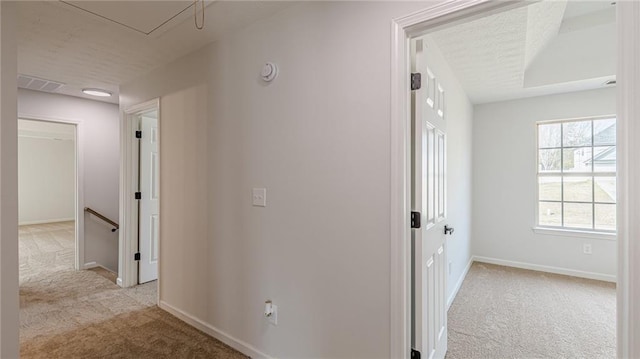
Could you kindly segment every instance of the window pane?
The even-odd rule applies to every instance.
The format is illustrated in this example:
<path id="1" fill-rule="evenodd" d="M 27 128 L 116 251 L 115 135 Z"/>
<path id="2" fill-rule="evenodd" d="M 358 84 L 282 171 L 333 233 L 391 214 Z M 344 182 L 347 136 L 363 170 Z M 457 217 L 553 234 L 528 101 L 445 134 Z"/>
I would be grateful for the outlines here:
<path id="1" fill-rule="evenodd" d="M 592 148 L 590 147 L 582 147 L 578 148 L 571 148 L 563 150 L 563 172 L 591 172 Z"/>
<path id="2" fill-rule="evenodd" d="M 559 172 L 561 164 L 561 149 L 548 149 L 546 150 L 539 150 L 538 163 L 539 161 L 539 172 Z"/>
<path id="3" fill-rule="evenodd" d="M 593 124 L 594 128 L 594 145 L 616 145 L 616 118 L 613 119 L 595 120 Z"/>
<path id="4" fill-rule="evenodd" d="M 564 185 L 563 189 L 564 201 L 592 202 L 593 194 L 592 177 L 564 177 L 563 180 Z"/>
<path id="5" fill-rule="evenodd" d="M 592 204 L 572 203 L 564 203 L 564 227 L 591 229 L 592 227 Z"/>
<path id="6" fill-rule="evenodd" d="M 561 210 L 562 208 L 560 203 L 548 202 L 539 202 L 539 225 L 546 226 L 562 226 L 561 215 Z"/>
<path id="7" fill-rule="evenodd" d="M 608 230 L 616 230 L 616 204 L 595 204 L 595 229 Z"/>
<path id="8" fill-rule="evenodd" d="M 606 147 L 594 147 L 594 157 L 593 155 L 594 172 L 616 172 L 616 162 L 617 152 L 615 146 L 608 146 Z"/>
<path id="9" fill-rule="evenodd" d="M 538 162 L 538 225 L 585 230 L 611 231 L 616 229 L 616 162 L 617 158 L 616 139 L 616 118 L 590 120 L 568 121 L 538 124 L 537 128 Z"/>
<path id="10" fill-rule="evenodd" d="M 544 201 L 561 201 L 562 199 L 561 191 L 562 179 L 561 177 L 539 177 L 539 200 Z"/>
<path id="11" fill-rule="evenodd" d="M 592 120 L 586 121 L 580 121 L 563 123 L 563 147 L 572 146 L 591 146 L 592 135 L 591 126 Z"/>
<path id="12" fill-rule="evenodd" d="M 594 190 L 595 202 L 616 203 L 616 177 L 595 177 Z"/>
<path id="13" fill-rule="evenodd" d="M 561 147 L 561 123 L 554 123 L 556 124 L 540 125 L 538 127 L 538 144 L 539 148 Z"/>

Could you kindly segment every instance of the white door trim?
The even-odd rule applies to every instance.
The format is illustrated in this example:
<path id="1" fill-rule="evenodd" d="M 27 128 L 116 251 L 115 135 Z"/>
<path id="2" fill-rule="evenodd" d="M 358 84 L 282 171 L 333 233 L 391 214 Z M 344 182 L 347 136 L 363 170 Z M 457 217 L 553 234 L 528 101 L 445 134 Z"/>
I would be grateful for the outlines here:
<path id="1" fill-rule="evenodd" d="M 509 2 L 494 0 L 451 0 L 391 21 L 391 154 L 390 283 L 391 290 L 390 307 L 391 315 L 390 358 L 408 358 L 410 354 L 411 326 L 411 274 L 410 228 L 410 157 L 411 131 L 409 76 L 410 71 L 409 40 L 439 26 L 482 16 L 514 7 L 527 5 L 528 2 Z M 629 218 L 640 218 L 640 189 L 629 183 L 629 178 L 638 178 L 640 174 L 640 163 L 627 158 L 627 153 L 640 153 L 640 143 L 629 140 L 640 137 L 640 125 L 628 119 L 640 119 L 640 102 L 630 100 L 640 98 L 640 27 L 634 25 L 640 17 L 640 2 L 618 2 L 618 132 L 619 164 L 618 211 L 620 220 L 618 224 L 619 267 L 618 280 L 618 356 L 626 358 L 640 355 L 640 341 L 634 341 L 634 335 L 640 332 L 640 309 L 635 311 L 633 298 L 640 298 L 640 271 L 632 265 L 634 257 L 640 255 L 640 243 L 630 242 L 629 238 L 640 238 L 640 221 L 629 222 Z"/>
<path id="2" fill-rule="evenodd" d="M 18 119 L 66 124 L 75 126 L 75 135 L 74 139 L 75 143 L 75 198 L 75 261 L 74 265 L 76 270 L 86 269 L 84 260 L 85 256 L 84 249 L 84 146 L 81 140 L 83 137 L 83 126 L 80 120 L 38 116 L 25 113 L 18 113 Z"/>
<path id="3" fill-rule="evenodd" d="M 640 264 L 637 259 L 640 254 L 640 222 L 636 219 L 640 218 L 640 189 L 637 182 L 640 175 L 640 163 L 635 155 L 640 152 L 640 144 L 637 140 L 640 136 L 640 102 L 636 99 L 640 98 L 640 28 L 637 24 L 640 19 L 640 3 L 636 1 L 619 1 L 617 5 L 617 50 L 617 106 L 618 188 L 617 193 L 618 237 L 617 321 L 617 354 L 619 358 L 636 358 L 640 356 L 640 304 L 638 300 L 640 296 Z"/>
<path id="4" fill-rule="evenodd" d="M 138 175 L 137 146 L 134 146 L 135 140 L 134 132 L 136 124 L 132 121 L 136 114 L 144 111 L 158 109 L 158 123 L 160 127 L 160 100 L 157 98 L 125 109 L 121 118 L 120 131 L 120 211 L 119 266 L 117 284 L 124 288 L 138 285 L 138 266 L 133 256 L 138 250 L 138 218 L 137 203 L 133 196 L 138 187 L 137 181 Z"/>

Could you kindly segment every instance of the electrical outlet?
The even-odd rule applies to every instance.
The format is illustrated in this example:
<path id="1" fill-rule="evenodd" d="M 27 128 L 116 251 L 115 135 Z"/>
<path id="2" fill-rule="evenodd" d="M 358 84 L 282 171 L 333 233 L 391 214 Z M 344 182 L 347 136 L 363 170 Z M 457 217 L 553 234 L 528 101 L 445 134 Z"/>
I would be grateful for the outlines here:
<path id="1" fill-rule="evenodd" d="M 589 255 L 593 254 L 592 253 L 592 245 L 590 244 L 583 244 L 583 253 Z"/>

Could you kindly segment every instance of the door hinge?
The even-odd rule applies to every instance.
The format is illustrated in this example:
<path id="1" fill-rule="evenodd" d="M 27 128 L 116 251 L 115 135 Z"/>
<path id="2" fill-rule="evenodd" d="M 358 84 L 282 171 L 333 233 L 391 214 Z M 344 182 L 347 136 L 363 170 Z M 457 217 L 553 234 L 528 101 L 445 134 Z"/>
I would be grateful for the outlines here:
<path id="1" fill-rule="evenodd" d="M 417 90 L 421 88 L 421 73 L 411 73 L 411 90 Z"/>
<path id="2" fill-rule="evenodd" d="M 141 139 L 142 137 L 142 131 L 135 131 L 135 136 L 137 139 Z"/>
<path id="3" fill-rule="evenodd" d="M 420 228 L 421 224 L 421 216 L 420 212 L 413 212 L 412 210 L 411 215 L 411 227 L 412 229 L 416 228 Z"/>
<path id="4" fill-rule="evenodd" d="M 411 349 L 411 359 L 420 359 L 421 357 L 421 353 L 418 351 L 414 349 Z"/>
<path id="5" fill-rule="evenodd" d="M 140 259 L 140 253 L 138 252 L 139 253 L 135 253 L 134 256 L 134 260 L 136 261 L 140 261 L 141 257 Z"/>
<path id="6" fill-rule="evenodd" d="M 135 196 L 134 194 L 136 200 L 140 200 L 141 198 L 141 192 L 135 192 Z"/>

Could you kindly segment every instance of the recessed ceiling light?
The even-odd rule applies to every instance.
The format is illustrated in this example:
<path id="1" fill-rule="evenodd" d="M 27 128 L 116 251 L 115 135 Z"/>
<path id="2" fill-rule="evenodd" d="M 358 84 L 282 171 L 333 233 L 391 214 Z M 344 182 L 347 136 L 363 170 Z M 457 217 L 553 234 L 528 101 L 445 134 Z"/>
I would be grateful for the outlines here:
<path id="1" fill-rule="evenodd" d="M 109 97 L 113 95 L 109 92 L 104 90 L 92 88 L 85 88 L 87 89 L 83 89 L 82 92 L 89 95 L 101 97 Z"/>

